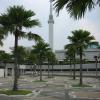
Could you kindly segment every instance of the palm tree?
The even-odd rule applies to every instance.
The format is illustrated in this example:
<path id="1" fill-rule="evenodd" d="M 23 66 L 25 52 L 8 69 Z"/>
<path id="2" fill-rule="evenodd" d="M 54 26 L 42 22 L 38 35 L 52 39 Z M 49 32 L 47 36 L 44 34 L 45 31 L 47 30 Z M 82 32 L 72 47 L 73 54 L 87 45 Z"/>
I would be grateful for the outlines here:
<path id="1" fill-rule="evenodd" d="M 68 36 L 68 38 L 72 44 L 75 44 L 77 48 L 78 53 L 79 51 L 80 59 L 80 85 L 84 84 L 83 83 L 82 78 L 82 58 L 83 50 L 87 48 L 88 44 L 92 41 L 90 40 L 94 40 L 94 37 L 92 36 L 90 36 L 90 32 L 81 30 L 74 30 L 76 31 L 72 31 L 72 36 Z"/>
<path id="2" fill-rule="evenodd" d="M 35 43 L 42 42 L 43 42 L 43 41 L 42 37 L 37 34 L 32 34 L 34 33 L 30 32 L 26 35 L 26 37 L 29 41 L 33 41 L 33 39 Z"/>
<path id="3" fill-rule="evenodd" d="M 25 61 L 26 56 L 27 56 L 26 52 L 26 48 L 23 46 L 18 46 L 17 48 L 18 56 L 17 54 L 18 60 L 18 64 L 23 64 Z M 15 54 L 14 53 L 14 47 L 12 48 L 10 48 L 12 53 L 13 58 Z"/>
<path id="4" fill-rule="evenodd" d="M 34 52 L 34 49 L 31 49 L 31 51 L 30 52 L 27 52 L 27 58 L 26 58 L 26 63 L 28 59 L 28 61 L 30 61 L 33 64 L 32 71 L 33 72 L 33 77 L 36 72 L 36 68 L 38 66 L 38 63 L 39 61 L 38 61 L 38 57 L 37 54 Z M 38 68 L 39 71 L 39 68 Z M 38 72 L 40 72 L 38 71 Z M 38 74 L 39 74 L 39 73 Z"/>
<path id="5" fill-rule="evenodd" d="M 50 65 L 51 53 L 53 52 L 49 51 L 51 52 L 47 52 L 46 55 L 47 60 L 48 64 L 48 79 L 50 77 L 49 72 L 50 74 Z"/>
<path id="6" fill-rule="evenodd" d="M 0 23 L 4 28 L 4 29 L 8 31 L 7 33 L 9 34 L 9 33 L 13 34 L 15 38 L 14 51 L 15 56 L 14 59 L 15 57 L 14 64 L 15 64 L 14 71 L 14 81 L 13 90 L 16 90 L 14 91 L 18 90 L 18 83 L 17 85 L 18 81 L 18 77 L 17 79 L 18 73 L 17 74 L 18 69 L 18 62 L 17 64 L 18 60 L 17 58 L 18 54 L 17 49 L 18 43 L 18 39 L 22 38 L 21 37 L 25 38 L 29 36 L 25 34 L 27 33 L 23 31 L 23 28 L 31 28 L 35 26 L 39 26 L 39 21 L 35 19 L 32 19 L 32 17 L 36 15 L 35 14 L 33 11 L 24 9 L 24 7 L 22 6 L 12 6 L 14 7 L 9 7 L 6 12 L 6 13 L 1 14 L 0 17 Z M 29 33 L 30 35 L 30 32 Z"/>
<path id="7" fill-rule="evenodd" d="M 6 62 L 10 62 L 11 60 L 11 54 L 4 52 L 6 51 L 0 50 L 0 61 L 2 61 L 6 63 Z"/>
<path id="8" fill-rule="evenodd" d="M 34 49 L 33 49 L 30 54 L 29 57 L 30 61 L 34 64 L 34 73 L 35 73 L 37 69 L 38 75 L 39 77 L 39 68 L 40 70 L 39 63 L 39 58 L 38 54 L 34 52 Z"/>
<path id="9" fill-rule="evenodd" d="M 3 41 L 2 43 L 3 39 L 5 39 L 6 35 L 7 35 L 6 32 L 6 31 L 3 26 L 0 26 L 0 46 L 3 46 Z"/>
<path id="10" fill-rule="evenodd" d="M 52 66 L 52 78 L 53 76 L 53 64 L 55 63 L 56 59 L 55 55 L 50 49 L 46 54 L 46 58 L 48 62 L 48 79 L 50 77 L 49 72 L 50 72 L 50 68 L 49 68 L 51 64 Z"/>
<path id="11" fill-rule="evenodd" d="M 55 54 L 54 54 L 52 51 L 51 56 L 50 62 L 52 66 L 52 79 L 54 75 L 53 76 L 54 68 L 54 64 L 58 62 L 58 61 Z"/>
<path id="12" fill-rule="evenodd" d="M 6 34 L 7 36 L 6 31 L 3 26 L 0 26 L 0 46 L 3 46 L 3 39 L 5 39 Z M 6 68 L 6 59 L 7 61 L 9 60 L 4 58 L 7 57 L 8 57 L 6 53 L 5 52 L 1 52 L 4 54 L 2 55 L 0 55 L 1 56 L 1 60 L 3 60 L 5 64 L 5 66 Z M 4 78 L 5 76 L 5 68 L 4 69 Z"/>
<path id="13" fill-rule="evenodd" d="M 59 11 L 63 9 L 63 8 L 67 8 L 66 9 L 70 15 L 70 16 L 75 18 L 76 19 L 80 19 L 78 18 L 84 17 L 85 14 L 87 10 L 91 11 L 93 9 L 98 5 L 100 6 L 100 0 L 52 0 L 54 3 L 54 7 L 57 13 L 59 14 Z"/>
<path id="14" fill-rule="evenodd" d="M 4 63 L 4 77 L 6 77 L 5 72 L 6 64 L 7 62 L 11 62 L 11 54 L 4 52 L 6 51 L 0 50 L 0 61 Z"/>
<path id="15" fill-rule="evenodd" d="M 65 51 L 66 58 L 69 62 L 70 68 L 70 72 L 72 76 L 72 63 L 73 55 L 71 50 L 69 49 L 67 49 L 66 53 Z"/>
<path id="16" fill-rule="evenodd" d="M 44 60 L 45 62 L 47 52 L 51 50 L 48 44 L 43 42 L 41 42 L 37 43 L 37 44 L 33 46 L 33 52 L 37 55 L 40 67 L 40 81 L 42 81 L 42 65 Z"/>
<path id="17" fill-rule="evenodd" d="M 76 56 L 75 58 L 76 50 L 76 46 L 73 44 L 69 44 L 65 45 L 66 54 L 67 56 L 70 60 L 70 67 L 71 69 L 71 60 L 73 60 L 74 66 L 73 77 L 74 81 L 76 78 L 75 71 L 76 73 L 75 64 L 76 59 L 75 61 Z M 70 71 L 71 71 L 72 70 L 70 70 Z"/>
<path id="18" fill-rule="evenodd" d="M 18 61 L 17 59 L 18 67 L 18 76 L 20 76 L 20 66 L 18 65 L 23 64 L 25 63 L 25 59 L 27 55 L 26 52 L 26 48 L 23 46 L 18 46 L 17 49 L 18 55 L 17 53 Z M 15 56 L 14 52 L 15 53 L 14 51 L 14 47 L 9 48 L 11 49 L 12 56 L 14 59 L 14 54 Z"/>

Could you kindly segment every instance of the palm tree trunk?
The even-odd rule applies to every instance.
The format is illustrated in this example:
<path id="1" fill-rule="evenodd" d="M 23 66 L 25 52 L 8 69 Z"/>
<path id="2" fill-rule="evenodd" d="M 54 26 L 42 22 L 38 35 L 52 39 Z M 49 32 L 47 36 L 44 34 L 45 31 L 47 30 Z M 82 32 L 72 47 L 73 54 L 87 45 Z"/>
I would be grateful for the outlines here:
<path id="1" fill-rule="evenodd" d="M 75 62 L 76 61 L 75 58 L 75 53 L 74 55 L 74 66 L 73 77 L 74 81 L 76 78 L 76 73 Z"/>
<path id="2" fill-rule="evenodd" d="M 52 65 L 52 79 L 53 77 L 53 63 Z"/>
<path id="3" fill-rule="evenodd" d="M 32 74 L 34 77 L 36 70 L 36 68 L 35 63 L 33 67 L 32 65 Z"/>
<path id="4" fill-rule="evenodd" d="M 40 67 L 39 69 L 40 65 L 39 67 L 39 61 L 37 64 L 37 70 L 38 74 L 37 74 L 39 77 L 39 73 Z"/>
<path id="5" fill-rule="evenodd" d="M 83 85 L 83 83 L 82 76 L 83 78 L 82 71 L 82 50 L 80 48 L 80 85 Z"/>
<path id="6" fill-rule="evenodd" d="M 15 44 L 14 51 L 15 55 L 14 66 L 15 64 L 14 71 L 14 82 L 13 89 L 14 91 L 18 90 L 18 67 L 17 56 L 17 52 L 18 40 L 18 35 L 15 34 Z"/>
<path id="7" fill-rule="evenodd" d="M 5 72 L 5 67 L 4 70 L 4 79 L 6 77 Z"/>
<path id="8" fill-rule="evenodd" d="M 38 63 L 38 77 L 40 74 L 40 65 Z"/>
<path id="9" fill-rule="evenodd" d="M 18 79 L 20 76 L 20 67 L 19 63 L 17 64 L 18 68 L 17 70 L 18 70 L 17 74 L 18 72 Z"/>
<path id="10" fill-rule="evenodd" d="M 71 58 L 70 59 L 70 73 L 72 77 L 72 69 Z"/>
<path id="11" fill-rule="evenodd" d="M 30 68 L 30 74 L 31 72 L 30 76 L 33 76 L 33 69 L 31 64 L 29 64 Z"/>
<path id="12" fill-rule="evenodd" d="M 49 59 L 48 61 L 48 79 L 49 77 L 50 69 L 49 66 L 50 68 L 49 63 Z"/>
<path id="13" fill-rule="evenodd" d="M 42 81 L 42 65 L 40 65 L 40 81 Z"/>
<path id="14" fill-rule="evenodd" d="M 42 81 L 42 60 L 40 55 L 40 81 Z"/>
<path id="15" fill-rule="evenodd" d="M 98 77 L 98 73 L 97 66 L 97 58 L 96 60 L 96 79 Z"/>
<path id="16" fill-rule="evenodd" d="M 4 73 L 4 79 L 6 76 L 6 64 L 5 62 Z"/>

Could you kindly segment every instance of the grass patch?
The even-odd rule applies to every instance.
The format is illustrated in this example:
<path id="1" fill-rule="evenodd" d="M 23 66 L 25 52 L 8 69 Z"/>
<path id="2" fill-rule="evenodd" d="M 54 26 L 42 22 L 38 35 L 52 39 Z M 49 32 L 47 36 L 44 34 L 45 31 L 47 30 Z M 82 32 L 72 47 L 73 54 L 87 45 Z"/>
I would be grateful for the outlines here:
<path id="1" fill-rule="evenodd" d="M 81 84 L 73 84 L 72 87 L 93 87 L 87 84 L 79 85 Z"/>
<path id="2" fill-rule="evenodd" d="M 32 93 L 32 91 L 26 90 L 19 90 L 15 91 L 11 90 L 0 90 L 0 94 L 13 95 L 26 95 L 30 93 Z"/>

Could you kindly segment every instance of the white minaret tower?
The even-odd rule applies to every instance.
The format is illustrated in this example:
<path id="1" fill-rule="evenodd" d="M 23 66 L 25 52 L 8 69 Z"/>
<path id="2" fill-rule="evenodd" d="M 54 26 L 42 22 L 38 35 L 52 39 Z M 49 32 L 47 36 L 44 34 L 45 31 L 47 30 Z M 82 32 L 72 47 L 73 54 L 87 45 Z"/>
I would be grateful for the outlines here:
<path id="1" fill-rule="evenodd" d="M 53 25 L 54 23 L 52 11 L 52 1 L 50 0 L 50 13 L 48 22 L 49 26 L 49 43 L 50 47 L 52 50 L 53 52 Z"/>

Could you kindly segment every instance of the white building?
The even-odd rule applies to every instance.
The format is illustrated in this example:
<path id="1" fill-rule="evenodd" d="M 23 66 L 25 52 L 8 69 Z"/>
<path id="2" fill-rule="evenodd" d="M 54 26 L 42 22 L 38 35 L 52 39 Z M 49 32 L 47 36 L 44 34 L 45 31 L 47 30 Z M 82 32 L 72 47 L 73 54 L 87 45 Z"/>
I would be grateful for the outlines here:
<path id="1" fill-rule="evenodd" d="M 14 63 L 8 63 L 6 64 L 0 63 L 0 77 L 3 77 L 14 76 Z M 26 70 L 30 70 L 35 66 L 33 65 L 19 65 L 20 73 L 22 75 L 24 75 L 26 72 Z"/>
<path id="2" fill-rule="evenodd" d="M 0 62 L 0 77 L 13 76 L 14 74 L 14 64 L 12 63 L 7 63 L 7 64 Z"/>
<path id="3" fill-rule="evenodd" d="M 50 11 L 48 23 L 49 25 L 49 43 L 50 47 L 54 52 L 53 47 L 54 39 L 53 41 L 54 30 L 54 25 L 53 27 L 54 23 L 54 22 L 52 10 L 52 4 L 51 0 L 50 1 Z M 83 59 L 89 60 L 90 61 L 94 61 L 94 56 L 99 56 L 100 54 L 100 49 L 98 49 L 97 50 L 96 45 L 91 45 L 90 48 L 89 48 L 85 50 L 84 49 L 84 54 Z M 63 50 L 57 50 L 55 51 L 56 57 L 59 61 L 63 61 L 65 58 L 65 51 Z M 79 56 L 77 56 L 77 59 L 79 59 Z M 91 49 L 91 47 L 92 47 L 92 48 Z"/>
<path id="4" fill-rule="evenodd" d="M 94 56 L 100 56 L 100 49 L 96 48 L 89 48 L 85 50 L 84 49 L 83 55 L 84 53 L 83 58 L 84 59 L 85 59 L 89 61 L 94 61 L 94 59 L 95 61 Z M 55 52 L 56 56 L 59 61 L 61 60 L 62 62 L 65 58 L 65 51 L 63 50 L 56 50 Z M 77 59 L 79 59 L 79 56 L 77 56 Z"/>

